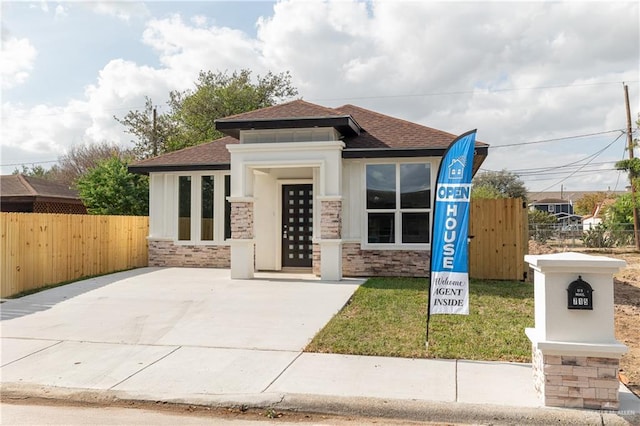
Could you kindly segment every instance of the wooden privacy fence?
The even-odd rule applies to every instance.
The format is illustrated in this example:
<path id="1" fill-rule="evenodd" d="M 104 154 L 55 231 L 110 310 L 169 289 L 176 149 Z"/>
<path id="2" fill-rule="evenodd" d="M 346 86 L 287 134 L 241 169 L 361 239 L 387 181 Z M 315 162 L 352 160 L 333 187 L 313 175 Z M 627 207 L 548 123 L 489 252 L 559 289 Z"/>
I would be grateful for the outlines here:
<path id="1" fill-rule="evenodd" d="M 148 234 L 148 217 L 15 213 L 0 213 L 1 250 L 0 255 L 0 297 L 7 297 L 20 292 L 83 277 L 102 274 L 137 267 L 148 266 L 148 248 L 146 238 Z"/>
<path id="2" fill-rule="evenodd" d="M 528 219 L 526 205 L 520 198 L 515 199 L 473 199 L 471 203 L 469 236 L 473 236 L 469 249 L 469 268 L 471 277 L 480 279 L 523 280 L 528 269 L 525 264 L 524 257 L 528 250 Z"/>

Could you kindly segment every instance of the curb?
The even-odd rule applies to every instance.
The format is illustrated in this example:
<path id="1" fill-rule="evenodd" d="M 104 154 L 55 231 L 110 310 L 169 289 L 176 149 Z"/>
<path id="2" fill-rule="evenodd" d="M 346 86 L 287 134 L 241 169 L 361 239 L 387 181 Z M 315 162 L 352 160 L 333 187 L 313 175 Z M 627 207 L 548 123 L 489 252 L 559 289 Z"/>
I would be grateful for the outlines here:
<path id="1" fill-rule="evenodd" d="M 470 424 L 567 425 L 612 425 L 640 425 L 640 413 L 632 413 L 628 416 L 623 413 L 543 407 L 538 408 L 516 407 L 485 404 L 469 404 L 453 402 L 437 402 L 417 400 L 405 400 L 359 397 L 349 397 L 316 395 L 267 393 L 232 395 L 188 395 L 183 397 L 134 394 L 122 391 L 97 390 L 66 388 L 11 383 L 0 385 L 0 393 L 3 401 L 20 399 L 30 397 L 77 403 L 86 403 L 98 405 L 133 402 L 162 403 L 181 405 L 194 405 L 213 408 L 276 409 L 284 411 L 346 416 L 355 416 L 412 421 L 421 421 Z"/>

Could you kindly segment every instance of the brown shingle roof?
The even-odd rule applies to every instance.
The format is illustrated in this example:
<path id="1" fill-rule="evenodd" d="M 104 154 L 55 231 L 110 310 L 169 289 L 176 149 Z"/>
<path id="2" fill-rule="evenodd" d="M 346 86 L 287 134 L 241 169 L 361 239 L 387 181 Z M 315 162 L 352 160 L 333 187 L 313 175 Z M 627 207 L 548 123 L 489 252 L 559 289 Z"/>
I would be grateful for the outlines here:
<path id="1" fill-rule="evenodd" d="M 352 116 L 366 132 L 345 141 L 348 148 L 446 148 L 458 136 L 452 134 L 386 115 L 348 104 L 335 109 Z M 476 142 L 476 146 L 488 146 L 482 142 Z"/>
<path id="2" fill-rule="evenodd" d="M 148 168 L 162 169 L 167 171 L 174 167 L 187 165 L 194 166 L 192 169 L 205 168 L 215 169 L 216 168 L 226 168 L 230 163 L 230 154 L 226 147 L 227 144 L 237 144 L 240 140 L 228 136 L 203 144 L 168 153 L 152 158 L 143 160 L 135 163 L 128 167 L 131 172 L 143 172 Z"/>
<path id="3" fill-rule="evenodd" d="M 62 184 L 45 179 L 21 175 L 6 175 L 0 176 L 0 194 L 4 197 L 43 197 L 73 199 L 79 199 L 77 191 L 73 190 Z"/>
<path id="4" fill-rule="evenodd" d="M 252 120 L 275 119 L 298 118 L 339 117 L 347 114 L 342 113 L 333 109 L 314 104 L 301 100 L 295 100 L 290 102 L 230 116 L 216 121 L 235 120 Z"/>
<path id="5" fill-rule="evenodd" d="M 345 150 L 431 150 L 442 151 L 438 154 L 427 155 L 441 155 L 457 135 L 455 135 L 351 105 L 346 105 L 336 108 L 328 108 L 301 100 L 295 100 L 287 103 L 239 114 L 219 120 L 217 122 L 252 120 L 276 120 L 350 116 L 363 130 L 359 135 L 345 137 Z M 230 161 L 230 155 L 225 145 L 240 142 L 230 135 L 215 141 L 169 153 L 133 164 L 129 168 L 132 172 L 145 173 L 152 171 L 217 169 L 228 168 Z M 473 164 L 476 171 L 486 156 L 486 150 L 484 155 L 477 156 Z M 476 147 L 488 148 L 487 144 L 476 140 Z"/>

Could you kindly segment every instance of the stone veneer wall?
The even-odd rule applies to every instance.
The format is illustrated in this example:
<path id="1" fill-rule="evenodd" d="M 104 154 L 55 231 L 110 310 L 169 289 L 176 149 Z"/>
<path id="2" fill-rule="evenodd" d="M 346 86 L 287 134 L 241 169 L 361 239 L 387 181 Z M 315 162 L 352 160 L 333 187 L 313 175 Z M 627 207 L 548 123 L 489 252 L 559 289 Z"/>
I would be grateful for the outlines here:
<path id="1" fill-rule="evenodd" d="M 533 345 L 532 356 L 534 383 L 536 390 L 546 406 L 614 410 L 619 409 L 619 398 L 618 393 L 619 385 L 618 378 L 619 360 L 614 358 L 587 357 L 560 355 L 545 355 Z"/>
<path id="2" fill-rule="evenodd" d="M 343 243 L 342 254 L 343 276 L 395 276 L 418 277 L 425 277 L 429 275 L 429 252 L 422 250 L 361 250 L 361 243 Z"/>
<path id="3" fill-rule="evenodd" d="M 231 202 L 231 231 L 232 239 L 251 239 L 254 237 L 253 230 L 254 221 L 253 210 L 253 202 Z"/>
<path id="4" fill-rule="evenodd" d="M 341 239 L 342 210 L 342 201 L 321 201 L 320 231 L 321 239 Z"/>
<path id="5" fill-rule="evenodd" d="M 320 276 L 321 272 L 320 265 L 321 258 L 320 260 L 320 245 L 317 243 L 313 243 L 312 246 L 312 273 L 317 276 Z"/>
<path id="6" fill-rule="evenodd" d="M 149 252 L 149 266 L 160 267 L 203 267 L 226 268 L 230 268 L 230 247 L 219 245 L 188 245 L 176 244 L 172 241 L 148 240 Z"/>

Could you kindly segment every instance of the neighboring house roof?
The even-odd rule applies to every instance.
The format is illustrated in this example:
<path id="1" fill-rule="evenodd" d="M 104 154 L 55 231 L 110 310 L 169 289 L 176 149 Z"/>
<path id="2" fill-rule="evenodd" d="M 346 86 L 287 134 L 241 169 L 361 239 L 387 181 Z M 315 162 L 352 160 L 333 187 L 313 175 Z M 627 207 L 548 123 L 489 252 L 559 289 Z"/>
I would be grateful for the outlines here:
<path id="1" fill-rule="evenodd" d="M 345 149 L 342 154 L 344 158 L 412 157 L 419 156 L 442 156 L 449 144 L 458 136 L 352 105 L 346 105 L 335 108 L 328 108 L 301 100 L 289 102 L 216 120 L 217 128 L 230 135 L 215 141 L 173 152 L 138 162 L 128 167 L 134 173 L 147 173 L 155 171 L 165 171 L 219 169 L 229 169 L 230 157 L 226 144 L 239 143 L 237 136 L 240 130 L 254 128 L 296 128 L 309 127 L 310 122 L 324 127 L 336 127 L 344 136 Z M 474 162 L 474 173 L 487 156 L 488 144 L 477 141 Z"/>
<path id="2" fill-rule="evenodd" d="M 65 199 L 71 201 L 80 199 L 77 191 L 73 190 L 62 184 L 45 179 L 27 176 L 19 174 L 17 175 L 6 175 L 0 176 L 0 194 L 3 199 L 10 197 L 14 199 L 17 198 L 37 198 Z"/>
<path id="3" fill-rule="evenodd" d="M 592 213 L 589 217 L 594 218 L 601 218 L 607 206 L 609 206 L 615 204 L 616 200 L 614 199 L 606 199 L 596 205 Z"/>
<path id="4" fill-rule="evenodd" d="M 537 205 L 556 204 L 571 204 L 571 201 L 562 199 L 554 198 L 547 198 L 539 200 L 538 200 L 530 204 L 533 205 Z"/>

